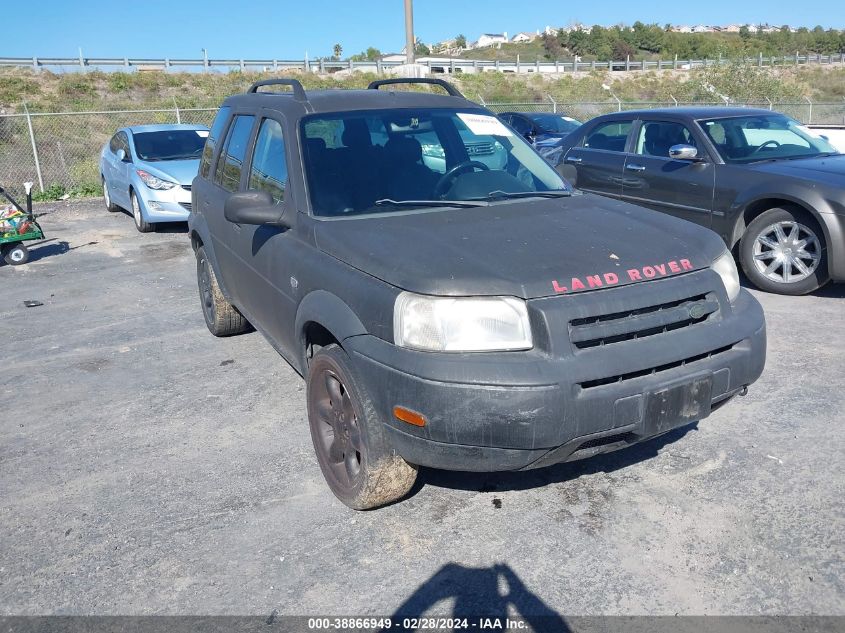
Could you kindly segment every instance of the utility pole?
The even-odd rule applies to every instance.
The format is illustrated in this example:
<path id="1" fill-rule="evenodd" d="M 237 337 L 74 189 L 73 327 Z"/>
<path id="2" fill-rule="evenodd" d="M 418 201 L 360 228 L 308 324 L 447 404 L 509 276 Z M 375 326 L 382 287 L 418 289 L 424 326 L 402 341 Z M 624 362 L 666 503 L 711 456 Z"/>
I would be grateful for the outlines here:
<path id="1" fill-rule="evenodd" d="M 413 0 L 404 0 L 405 16 L 406 51 L 406 64 L 412 64 L 415 62 L 415 41 L 413 25 Z"/>

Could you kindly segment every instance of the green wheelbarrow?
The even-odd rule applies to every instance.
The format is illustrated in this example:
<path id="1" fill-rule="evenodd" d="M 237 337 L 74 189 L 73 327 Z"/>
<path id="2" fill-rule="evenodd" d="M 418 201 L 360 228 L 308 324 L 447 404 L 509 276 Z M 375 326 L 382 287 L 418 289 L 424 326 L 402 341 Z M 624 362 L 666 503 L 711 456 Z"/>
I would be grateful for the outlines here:
<path id="1" fill-rule="evenodd" d="M 32 183 L 25 183 L 26 195 L 26 209 L 22 208 L 4 188 L 0 185 L 0 194 L 10 202 L 13 207 L 5 209 L 0 209 L 0 254 L 8 265 L 18 265 L 26 263 L 29 258 L 29 251 L 24 243 L 25 241 L 38 240 L 44 239 L 44 233 L 32 211 L 32 197 L 31 193 Z"/>

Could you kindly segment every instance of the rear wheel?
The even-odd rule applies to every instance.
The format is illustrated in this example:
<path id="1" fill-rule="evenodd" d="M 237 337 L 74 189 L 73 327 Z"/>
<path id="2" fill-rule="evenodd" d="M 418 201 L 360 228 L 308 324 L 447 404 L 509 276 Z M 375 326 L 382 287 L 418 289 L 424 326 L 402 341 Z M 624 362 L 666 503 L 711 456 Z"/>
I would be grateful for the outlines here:
<path id="1" fill-rule="evenodd" d="M 796 208 L 771 208 L 749 224 L 740 243 L 740 258 L 743 269 L 750 281 L 759 288 L 769 292 L 791 295 L 801 295 L 814 291 L 829 281 L 826 247 L 823 234 L 814 218 L 804 211 Z"/>
<path id="2" fill-rule="evenodd" d="M 342 502 L 351 508 L 361 510 L 379 507 L 400 499 L 409 492 L 416 478 L 417 468 L 394 453 L 378 416 L 363 384 L 357 380 L 345 352 L 335 343 L 319 350 L 312 358 L 307 377 L 307 400 L 310 431 L 320 467 L 331 490 Z"/>
<path id="3" fill-rule="evenodd" d="M 132 213 L 136 228 L 139 232 L 146 233 L 154 230 L 154 224 L 146 221 L 144 218 L 137 196 L 134 191 L 131 194 L 131 199 Z"/>
<path id="4" fill-rule="evenodd" d="M 101 179 L 103 190 L 104 199 L 106 207 L 109 212 L 117 212 L 121 208 L 112 202 L 110 194 L 107 183 L 104 177 Z"/>
<path id="5" fill-rule="evenodd" d="M 2 249 L 2 255 L 5 262 L 10 265 L 20 265 L 26 263 L 29 259 L 29 251 L 23 243 L 15 243 L 17 244 L 4 245 Z"/>
<path id="6" fill-rule="evenodd" d="M 240 334 L 249 331 L 251 327 L 248 321 L 225 298 L 219 286 L 212 266 L 209 262 L 203 247 L 199 247 L 196 252 L 198 286 L 204 318 L 209 331 L 215 336 L 222 337 Z"/>

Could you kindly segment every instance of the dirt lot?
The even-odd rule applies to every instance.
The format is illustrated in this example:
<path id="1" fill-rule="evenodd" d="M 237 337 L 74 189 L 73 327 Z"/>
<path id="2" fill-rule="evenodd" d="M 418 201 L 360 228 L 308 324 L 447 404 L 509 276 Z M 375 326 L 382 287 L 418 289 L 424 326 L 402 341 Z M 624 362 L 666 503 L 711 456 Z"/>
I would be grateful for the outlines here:
<path id="1" fill-rule="evenodd" d="M 137 234 L 128 215 L 106 213 L 100 201 L 52 204 L 42 222 L 51 240 L 34 248 L 32 263 L 19 267 L 0 266 L 3 367 L 0 383 L 0 614 L 272 614 L 373 614 L 480 611 L 507 601 L 514 612 L 696 614 L 845 614 L 843 430 L 845 421 L 845 286 L 830 286 L 813 296 L 790 298 L 756 293 L 765 307 L 769 328 L 769 357 L 766 372 L 745 398 L 738 398 L 698 425 L 633 449 L 587 461 L 520 474 L 484 475 L 425 471 L 411 498 L 382 510 L 357 514 L 336 501 L 322 481 L 307 429 L 303 382 L 258 334 L 216 340 L 205 329 L 197 298 L 193 256 L 183 227 L 148 235 Z M 25 309 L 27 298 L 44 305 Z"/>

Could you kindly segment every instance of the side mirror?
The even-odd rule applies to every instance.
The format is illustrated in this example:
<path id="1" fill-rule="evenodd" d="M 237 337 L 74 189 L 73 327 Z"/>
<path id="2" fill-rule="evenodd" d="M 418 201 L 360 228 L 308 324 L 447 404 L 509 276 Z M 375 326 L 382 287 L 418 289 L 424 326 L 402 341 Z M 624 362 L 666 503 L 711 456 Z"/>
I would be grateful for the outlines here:
<path id="1" fill-rule="evenodd" d="M 231 194 L 226 200 L 224 206 L 224 215 L 227 220 L 233 223 L 251 225 L 270 225 L 287 228 L 291 226 L 283 207 L 275 203 L 271 195 L 265 191 L 245 191 Z"/>
<path id="2" fill-rule="evenodd" d="M 689 161 L 701 160 L 698 156 L 698 151 L 694 146 L 683 144 L 678 144 L 670 147 L 669 152 L 669 157 L 676 160 L 691 160 Z"/>
<path id="3" fill-rule="evenodd" d="M 116 158 L 121 162 L 127 162 L 127 156 L 125 150 L 121 148 L 117 150 L 116 154 Z"/>

